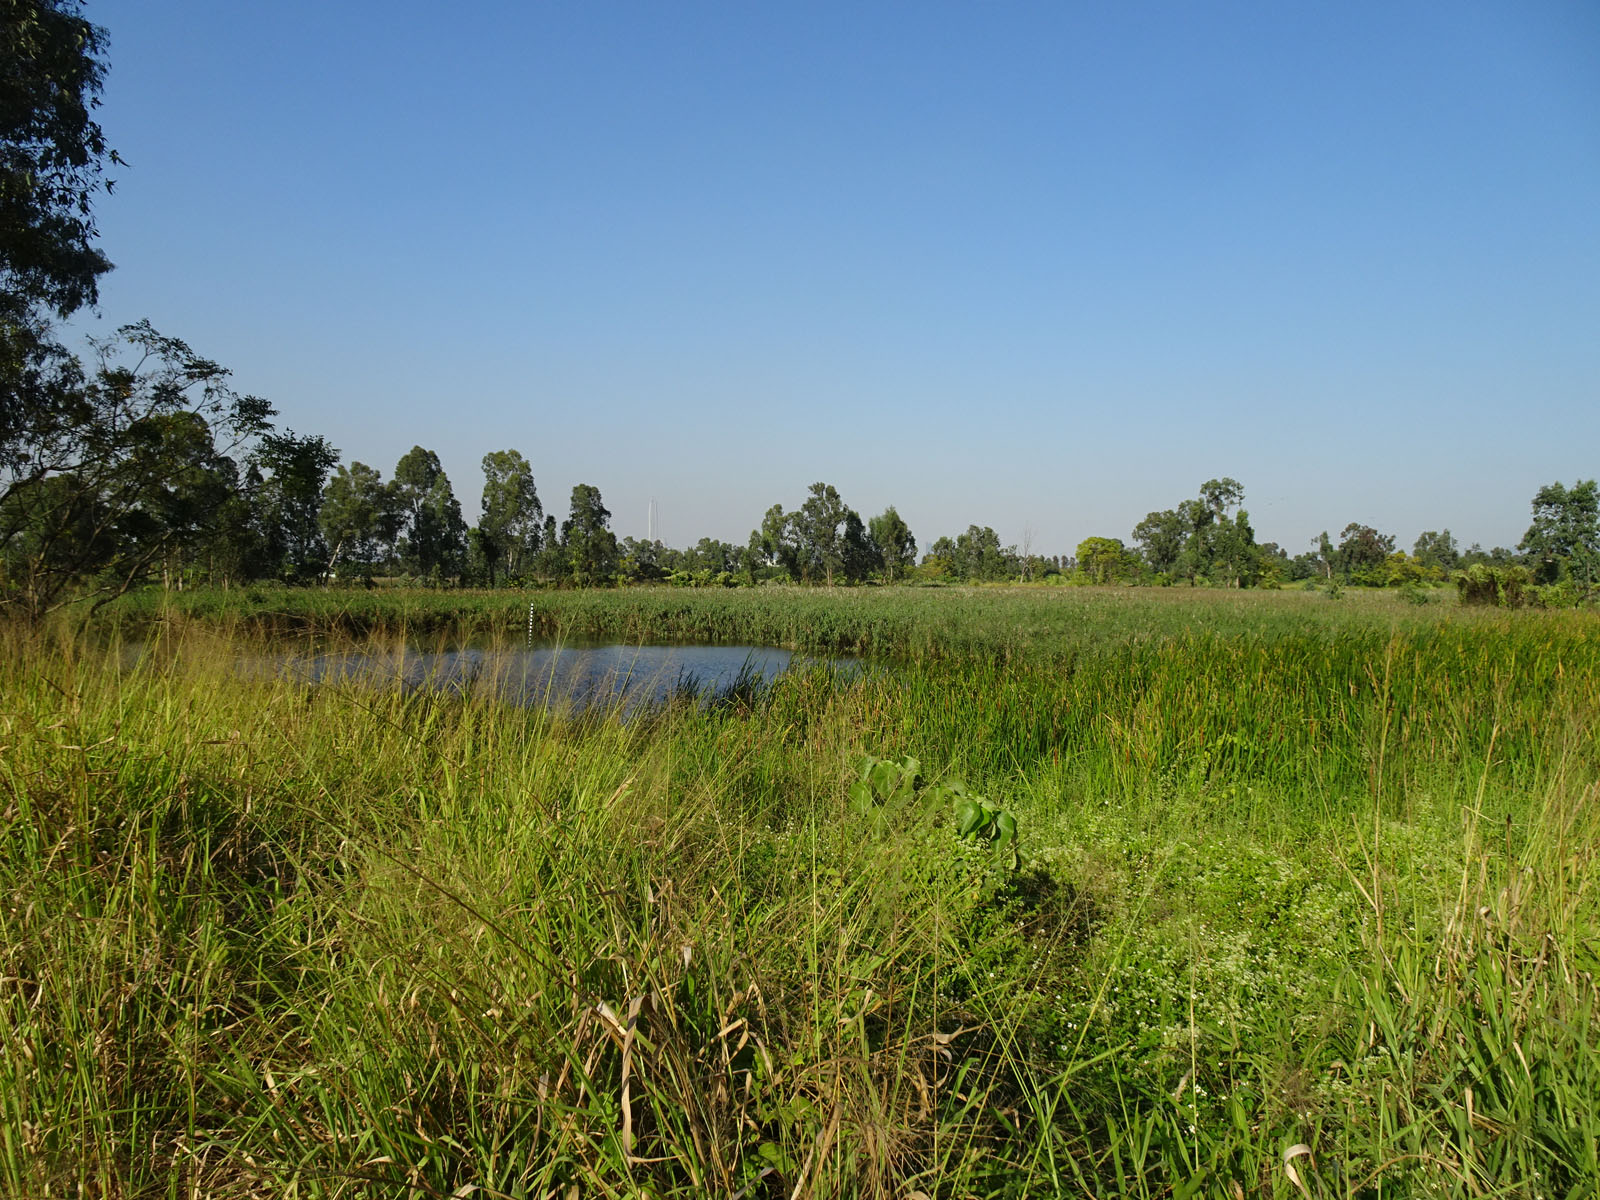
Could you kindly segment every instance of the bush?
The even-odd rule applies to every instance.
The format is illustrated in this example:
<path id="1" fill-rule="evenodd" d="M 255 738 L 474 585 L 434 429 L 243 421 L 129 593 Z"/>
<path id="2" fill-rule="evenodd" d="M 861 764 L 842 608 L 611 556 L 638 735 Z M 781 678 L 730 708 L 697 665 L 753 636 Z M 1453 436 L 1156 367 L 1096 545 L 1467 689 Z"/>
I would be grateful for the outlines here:
<path id="1" fill-rule="evenodd" d="M 1455 578 L 1461 603 L 1469 605 L 1492 606 L 1515 608 L 1524 607 L 1532 598 L 1532 581 L 1528 569 L 1521 567 L 1494 567 L 1477 562 Z"/>
<path id="2" fill-rule="evenodd" d="M 1540 607 L 1552 609 L 1574 609 L 1594 605 L 1600 596 L 1600 589 L 1591 584 L 1582 584 L 1570 578 L 1553 584 L 1534 587 L 1532 602 Z"/>

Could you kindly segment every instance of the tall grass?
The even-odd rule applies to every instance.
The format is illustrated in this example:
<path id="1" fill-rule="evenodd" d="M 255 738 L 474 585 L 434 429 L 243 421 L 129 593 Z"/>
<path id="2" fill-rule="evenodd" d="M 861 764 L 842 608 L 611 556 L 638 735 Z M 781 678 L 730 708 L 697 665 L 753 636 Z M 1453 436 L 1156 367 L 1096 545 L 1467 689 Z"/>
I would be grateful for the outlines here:
<path id="1" fill-rule="evenodd" d="M 1583 1196 L 1600 1182 L 1596 1002 L 1596 625 L 1583 615 L 1410 613 L 1290 596 L 1193 602 L 980 592 L 554 598 L 549 622 L 565 632 L 745 638 L 811 648 L 882 648 L 893 669 L 846 674 L 815 667 L 715 704 L 669 702 L 650 712 L 506 708 L 488 686 L 457 698 L 346 681 L 315 686 L 238 667 L 273 648 L 234 605 L 149 613 L 136 642 L 7 631 L 0 688 L 0 1192 L 22 1196 L 680 1195 Z M 930 780 L 958 776 L 1019 818 L 1021 868 L 956 838 L 949 812 L 914 806 L 866 817 L 845 790 L 863 754 L 916 754 Z M 332 638 L 353 624 L 303 605 L 293 619 Z"/>
<path id="2" fill-rule="evenodd" d="M 102 615 L 128 629 L 185 618 L 278 634 L 316 631 L 360 635 L 399 633 L 456 637 L 515 636 L 530 626 L 539 637 L 765 644 L 816 653 L 864 654 L 908 661 L 965 661 L 984 657 L 1036 662 L 1072 656 L 1084 649 L 1201 630 L 1229 638 L 1432 627 L 1440 623 L 1509 629 L 1507 613 L 1441 604 L 1409 605 L 1397 593 L 1353 592 L 1333 603 L 1323 593 L 1158 589 L 988 587 L 827 589 L 790 587 L 714 590 L 645 587 L 559 592 L 291 589 L 261 585 L 225 591 L 166 592 L 153 589 L 123 598 Z"/>

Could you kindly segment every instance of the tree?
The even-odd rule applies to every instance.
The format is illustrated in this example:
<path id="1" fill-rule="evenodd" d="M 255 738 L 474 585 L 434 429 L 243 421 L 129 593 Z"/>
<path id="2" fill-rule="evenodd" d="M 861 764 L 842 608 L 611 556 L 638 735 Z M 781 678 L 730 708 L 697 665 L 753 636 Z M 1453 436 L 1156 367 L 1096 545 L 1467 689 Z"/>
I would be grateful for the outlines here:
<path id="1" fill-rule="evenodd" d="M 621 561 L 619 565 L 625 576 L 631 581 L 646 582 L 656 581 L 665 578 L 668 573 L 663 561 L 669 552 L 660 540 L 644 540 L 627 537 L 622 540 L 620 547 Z"/>
<path id="2" fill-rule="evenodd" d="M 535 557 L 535 570 L 540 580 L 551 581 L 565 578 L 567 571 L 567 562 L 565 548 L 562 544 L 556 519 L 553 514 L 547 513 L 540 539 L 540 550 Z"/>
<path id="3" fill-rule="evenodd" d="M 882 559 L 871 539 L 865 524 L 854 510 L 846 509 L 842 534 L 842 568 L 846 579 L 853 583 L 860 583 L 882 567 Z"/>
<path id="4" fill-rule="evenodd" d="M 1572 577 L 1591 584 L 1600 572 L 1600 485 L 1593 479 L 1576 482 L 1570 489 L 1557 482 L 1541 487 L 1532 500 L 1533 521 L 1518 548 L 1532 559 L 1536 579 L 1548 583 L 1563 577 Z"/>
<path id="5" fill-rule="evenodd" d="M 1146 561 L 1152 570 L 1160 574 L 1171 575 L 1176 571 L 1190 531 L 1184 519 L 1177 510 L 1152 511 L 1132 531 L 1133 540 L 1139 545 Z"/>
<path id="6" fill-rule="evenodd" d="M 1247 564 L 1253 555 L 1253 533 L 1244 514 L 1230 515 L 1244 500 L 1244 486 L 1230 477 L 1209 480 L 1201 485 L 1199 499 L 1181 502 L 1177 511 L 1190 532 L 1177 566 L 1193 583 L 1202 575 L 1211 581 L 1237 585 L 1246 582 Z M 1245 520 L 1243 530 L 1238 524 L 1241 517 Z"/>
<path id="7" fill-rule="evenodd" d="M 174 554 L 193 552 L 215 531 L 238 479 L 233 455 L 267 430 L 272 408 L 258 397 L 237 395 L 227 384 L 228 371 L 143 322 L 121 328 L 116 339 L 95 344 L 99 362 L 91 378 L 81 375 L 45 419 L 36 420 L 0 470 L 0 603 L 35 617 L 68 601 L 78 588 L 101 601 L 134 586 L 159 566 L 171 569 Z"/>
<path id="8" fill-rule="evenodd" d="M 419 446 L 414 446 L 396 465 L 393 483 L 400 528 L 399 555 L 406 570 L 415 575 L 438 579 L 458 576 L 466 563 L 466 526 L 452 488 L 436 454 Z"/>
<path id="9" fill-rule="evenodd" d="M 1341 533 L 1341 540 L 1334 557 L 1339 571 L 1345 579 L 1360 583 L 1382 586 L 1386 581 L 1385 567 L 1389 556 L 1395 549 L 1394 536 L 1380 534 L 1373 527 L 1350 522 Z"/>
<path id="10" fill-rule="evenodd" d="M 829 587 L 833 582 L 833 576 L 844 567 L 844 544 L 842 527 L 849 511 L 833 486 L 817 481 L 810 486 L 808 498 L 790 518 L 797 559 L 802 580 L 810 581 L 820 574 Z"/>
<path id="11" fill-rule="evenodd" d="M 737 552 L 731 544 L 709 537 L 701 537 L 695 546 L 682 554 L 684 568 L 697 573 L 713 576 L 734 571 L 737 566 Z"/>
<path id="12" fill-rule="evenodd" d="M 303 581 L 325 573 L 329 559 L 319 520 L 325 479 L 340 455 L 322 436 L 301 436 L 288 432 L 263 434 L 251 461 L 263 474 L 263 481 L 256 491 L 255 507 L 269 558 L 283 577 Z"/>
<path id="13" fill-rule="evenodd" d="M 1447 572 L 1459 568 L 1461 556 L 1459 549 L 1449 530 L 1440 531 L 1426 531 L 1419 535 L 1413 547 L 1412 555 L 1422 567 L 1440 572 Z"/>
<path id="14" fill-rule="evenodd" d="M 1291 561 L 1286 551 L 1273 541 L 1257 545 L 1257 582 L 1263 586 L 1276 587 L 1289 579 L 1306 577 L 1295 574 L 1296 566 Z"/>
<path id="15" fill-rule="evenodd" d="M 1213 539 L 1216 511 L 1202 499 L 1183 500 L 1178 506 L 1177 513 L 1185 533 L 1184 547 L 1179 556 L 1176 565 L 1177 571 L 1193 586 L 1200 575 L 1208 573 L 1214 553 Z"/>
<path id="16" fill-rule="evenodd" d="M 961 573 L 961 566 L 957 560 L 956 542 L 948 536 L 941 536 L 932 544 L 922 560 L 922 566 L 935 577 L 947 576 L 959 580 L 965 578 Z"/>
<path id="17" fill-rule="evenodd" d="M 79 395 L 87 379 L 79 363 L 50 337 L 50 317 L 66 317 L 97 300 L 98 279 L 112 266 L 97 246 L 92 203 L 103 186 L 103 162 L 114 158 L 93 115 L 104 78 L 104 31 L 84 20 L 71 0 L 6 0 L 0 7 L 0 270 L 0 469 L 11 471 L 35 456 L 39 442 L 59 437 L 59 427 L 80 411 Z"/>
<path id="18" fill-rule="evenodd" d="M 912 532 L 894 507 L 890 506 L 884 512 L 869 520 L 869 536 L 884 575 L 885 581 L 892 583 L 916 562 L 917 544 Z"/>
<path id="19" fill-rule="evenodd" d="M 1260 558 L 1247 512 L 1241 508 L 1232 518 L 1226 516 L 1219 518 L 1214 546 L 1213 575 L 1231 587 L 1248 587 L 1255 583 L 1260 571 Z"/>
<path id="20" fill-rule="evenodd" d="M 1135 561 L 1121 540 L 1102 537 L 1090 537 L 1078 544 L 1076 556 L 1080 569 L 1087 573 L 1094 582 L 1103 585 L 1124 577 L 1134 569 Z"/>
<path id="21" fill-rule="evenodd" d="M 1474 543 L 1461 557 L 1461 566 L 1470 567 L 1474 565 L 1482 565 L 1503 568 L 1518 565 L 1519 554 L 1509 549 L 1499 546 L 1487 551 L 1478 543 Z"/>
<path id="22" fill-rule="evenodd" d="M 91 206 L 102 186 L 104 160 L 117 161 L 92 113 L 98 104 L 106 66 L 97 56 L 104 50 L 106 33 L 83 18 L 73 0 L 6 0 L 0 14 L 0 132 L 0 291 L 6 299 L 6 319 L 17 320 L 30 306 L 41 305 L 64 317 L 96 301 L 98 280 L 112 265 L 94 244 L 97 234 Z"/>
<path id="23" fill-rule="evenodd" d="M 536 489 L 531 467 L 517 450 L 506 450 L 486 454 L 481 462 L 485 480 L 482 498 L 482 513 L 479 524 L 483 556 L 489 571 L 489 583 L 493 587 L 495 566 L 502 566 L 504 575 L 514 578 L 521 575 L 527 564 L 538 551 L 544 513 Z"/>
<path id="24" fill-rule="evenodd" d="M 1327 580 L 1331 580 L 1335 562 L 1336 554 L 1332 541 L 1327 531 L 1322 531 L 1315 540 L 1317 559 L 1320 564 L 1320 574 Z"/>
<path id="25" fill-rule="evenodd" d="M 367 571 L 390 555 L 398 530 L 399 519 L 393 490 L 382 482 L 380 471 L 359 462 L 354 462 L 347 468 L 340 465 L 326 486 L 318 521 L 329 550 L 328 571 L 332 573 L 341 561 L 350 561 Z"/>
<path id="26" fill-rule="evenodd" d="M 784 512 L 780 504 L 773 504 L 764 515 L 761 526 L 752 532 L 748 547 L 768 566 L 776 566 L 793 578 L 799 576 L 799 549 L 793 522 Z"/>
<path id="27" fill-rule="evenodd" d="M 569 517 L 561 526 L 561 537 L 573 581 L 582 587 L 610 583 L 615 577 L 619 559 L 617 541 L 609 526 L 610 514 L 603 504 L 600 491 L 591 485 L 579 484 L 574 487 L 571 494 Z"/>
<path id="28" fill-rule="evenodd" d="M 1200 500 L 1219 520 L 1227 515 L 1229 511 L 1242 503 L 1244 494 L 1243 485 L 1230 477 L 1208 481 L 1200 487 Z"/>
<path id="29" fill-rule="evenodd" d="M 1006 550 L 1002 548 L 998 534 L 991 527 L 970 525 L 968 530 L 955 539 L 956 570 L 959 577 L 971 581 L 993 582 L 1003 580 L 1011 574 L 1011 565 Z"/>

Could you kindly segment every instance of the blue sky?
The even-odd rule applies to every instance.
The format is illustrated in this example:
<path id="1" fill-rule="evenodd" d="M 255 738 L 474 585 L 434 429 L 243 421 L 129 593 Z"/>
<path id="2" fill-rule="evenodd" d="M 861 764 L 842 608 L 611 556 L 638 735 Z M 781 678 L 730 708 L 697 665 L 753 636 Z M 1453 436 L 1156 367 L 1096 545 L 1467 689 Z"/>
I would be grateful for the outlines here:
<path id="1" fill-rule="evenodd" d="M 103 286 L 98 332 L 141 316 L 233 369 L 237 385 L 274 401 L 280 421 L 388 474 L 413 443 L 438 451 L 471 520 L 477 517 L 483 453 L 510 447 L 530 458 L 546 508 L 563 517 L 574 483 L 600 487 L 619 535 L 643 536 L 651 497 L 667 542 L 744 538 L 772 503 L 796 507 L 812 480 L 828 480 L 866 517 L 894 503 L 925 546 L 976 522 L 1041 553 L 1070 553 L 1084 536 L 1118 536 L 1218 475 L 1240 479 L 1258 536 L 1300 552 L 1319 531 L 1359 520 L 1411 543 L 1419 531 L 1449 526 L 1463 543 L 1515 544 L 1539 485 L 1600 475 L 1600 7 L 1587 0 L 1288 3 L 500 3 L 88 0 L 86 14 L 111 32 L 102 126 L 129 165 L 99 209 L 103 246 L 118 267 Z"/>

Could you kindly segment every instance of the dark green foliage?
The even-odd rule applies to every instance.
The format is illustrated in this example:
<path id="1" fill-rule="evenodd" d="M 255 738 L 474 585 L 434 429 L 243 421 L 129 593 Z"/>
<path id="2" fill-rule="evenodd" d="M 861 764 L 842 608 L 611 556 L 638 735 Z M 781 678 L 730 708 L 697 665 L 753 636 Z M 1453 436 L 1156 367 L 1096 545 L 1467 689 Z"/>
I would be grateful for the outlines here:
<path id="1" fill-rule="evenodd" d="M 923 559 L 923 566 L 937 576 L 960 582 L 998 582 L 1015 577 L 1019 571 L 1019 563 L 1013 548 L 1002 547 L 998 534 L 991 527 L 972 525 L 957 538 L 941 537 L 935 541 Z"/>
<path id="2" fill-rule="evenodd" d="M 68 316 L 97 299 L 98 280 L 111 266 L 96 244 L 93 203 L 103 185 L 104 160 L 113 156 L 93 115 L 104 76 L 104 32 L 84 19 L 71 0 L 5 0 L 0 5 L 0 265 L 0 504 L 22 489 L 36 488 L 60 456 L 62 431 L 85 420 L 85 370 L 51 335 L 50 318 Z M 40 497 L 20 501 L 26 508 L 40 509 Z"/>
<path id="3" fill-rule="evenodd" d="M 1468 605 L 1519 608 L 1528 602 L 1532 594 L 1532 577 L 1526 568 L 1518 566 L 1494 567 L 1479 563 L 1474 563 L 1455 577 L 1460 603 Z"/>
<path id="4" fill-rule="evenodd" d="M 1202 581 L 1229 587 L 1253 586 L 1260 578 L 1264 568 L 1262 548 L 1257 546 L 1247 512 L 1238 509 L 1244 498 L 1243 485 L 1226 476 L 1203 483 L 1198 498 L 1181 502 L 1176 509 L 1152 512 L 1133 529 L 1133 540 L 1140 546 L 1146 566 L 1160 578 L 1181 577 L 1192 584 Z M 1096 543 L 1088 571 L 1094 582 L 1109 582 L 1115 578 L 1131 578 L 1137 574 L 1137 565 L 1118 539 L 1091 539 Z M 1108 547 L 1113 541 L 1119 549 L 1115 554 Z M 1080 547 L 1080 567 L 1086 558 Z"/>
<path id="5" fill-rule="evenodd" d="M 383 484 L 380 472 L 360 462 L 354 462 L 348 468 L 339 466 L 325 488 L 318 519 L 329 553 L 329 572 L 336 573 L 343 564 L 348 564 L 361 574 L 370 575 L 374 568 L 392 555 L 400 521 L 394 490 Z"/>
<path id="6" fill-rule="evenodd" d="M 487 582 L 493 587 L 497 573 L 510 578 L 521 578 L 540 549 L 544 511 L 537 493 L 531 467 L 518 451 L 508 450 L 486 454 L 481 462 L 485 478 L 482 501 L 482 514 L 478 525 L 480 553 L 487 570 Z"/>
<path id="7" fill-rule="evenodd" d="M 1334 569 L 1348 582 L 1381 586 L 1386 582 L 1384 566 L 1395 545 L 1393 536 L 1381 534 L 1370 526 L 1351 523 L 1345 527 L 1333 559 Z"/>
<path id="8" fill-rule="evenodd" d="M 1138 571 L 1138 564 L 1119 538 L 1090 537 L 1079 543 L 1076 556 L 1079 569 L 1092 582 L 1103 585 L 1128 580 Z"/>
<path id="9" fill-rule="evenodd" d="M 765 514 L 760 528 L 753 531 L 739 569 L 753 583 L 758 571 L 776 571 L 794 581 L 832 586 L 838 579 L 858 583 L 886 567 L 885 551 L 856 512 L 845 505 L 836 489 L 825 482 L 811 484 L 807 499 L 798 510 L 786 514 L 781 505 L 773 505 Z M 882 527 L 883 535 L 891 540 L 898 570 L 904 561 L 905 545 L 910 535 L 897 518 Z"/>
<path id="10" fill-rule="evenodd" d="M 466 524 L 448 478 L 434 452 L 417 445 L 398 461 L 391 486 L 399 519 L 398 555 L 403 568 L 413 576 L 437 582 L 457 578 L 466 567 Z"/>
<path id="11" fill-rule="evenodd" d="M 325 480 L 339 458 L 338 451 L 319 435 L 300 436 L 289 431 L 263 433 L 249 461 L 260 474 L 249 500 L 259 531 L 268 569 L 288 581 L 307 582 L 322 575 L 328 567 L 329 553 L 320 522 Z"/>
<path id="12" fill-rule="evenodd" d="M 0 154 L 0 321 L 9 324 L 27 321 L 36 304 L 64 317 L 96 301 L 98 280 L 111 266 L 96 244 L 93 201 L 102 187 L 104 161 L 114 157 L 94 116 L 104 76 L 105 32 L 82 17 L 79 5 L 69 0 L 3 0 L 0 8 Z"/>
<path id="13" fill-rule="evenodd" d="M 610 514 L 603 504 L 599 490 L 591 485 L 581 484 L 574 487 L 571 497 L 569 518 L 561 526 L 561 543 L 569 569 L 571 581 L 581 586 L 604 585 L 614 581 L 619 564 L 619 552 L 616 538 L 609 528 Z"/>
<path id="14" fill-rule="evenodd" d="M 869 536 L 886 582 L 894 582 L 913 566 L 916 560 L 917 544 L 911 530 L 892 505 L 883 512 L 869 521 Z"/>
<path id="15" fill-rule="evenodd" d="M 28 437 L 26 459 L 8 474 L 0 494 L 0 605 L 37 617 L 79 597 L 105 598 L 121 593 L 154 574 L 179 572 L 189 563 L 207 563 L 231 551 L 223 541 L 238 530 L 230 521 L 238 515 L 230 503 L 240 483 L 233 455 L 267 431 L 272 408 L 259 398 L 236 393 L 228 385 L 228 370 L 195 354 L 188 345 L 140 323 L 120 329 L 118 339 L 99 345 L 100 361 L 92 377 L 80 381 L 55 412 L 36 416 Z"/>
<path id="16" fill-rule="evenodd" d="M 1189 533 L 1186 522 L 1175 509 L 1149 513 L 1133 530 L 1132 538 L 1140 547 L 1146 561 L 1154 572 L 1164 574 L 1173 574 L 1177 566 Z"/>
<path id="17" fill-rule="evenodd" d="M 1424 567 L 1447 571 L 1455 570 L 1461 564 L 1461 553 L 1448 528 L 1441 532 L 1427 531 L 1420 534 L 1413 547 L 1413 557 Z"/>
<path id="18" fill-rule="evenodd" d="M 1557 482 L 1542 487 L 1532 500 L 1533 520 L 1518 549 L 1529 558 L 1538 583 L 1552 583 L 1568 577 L 1592 584 L 1600 574 L 1600 485 L 1593 479 L 1576 482 L 1570 489 Z"/>

